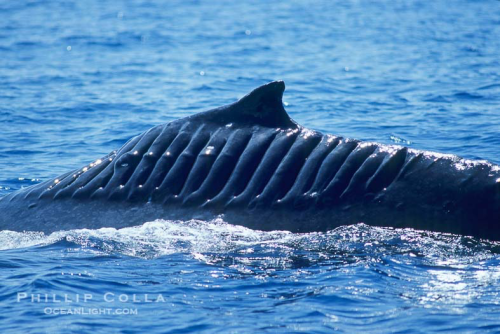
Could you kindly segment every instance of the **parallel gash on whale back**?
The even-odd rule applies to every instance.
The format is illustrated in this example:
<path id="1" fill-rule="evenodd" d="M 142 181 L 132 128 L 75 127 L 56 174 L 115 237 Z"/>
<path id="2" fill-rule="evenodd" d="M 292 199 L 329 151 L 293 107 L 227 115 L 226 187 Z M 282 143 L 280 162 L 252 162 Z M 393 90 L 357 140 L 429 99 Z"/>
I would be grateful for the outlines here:
<path id="1" fill-rule="evenodd" d="M 0 199 L 0 229 L 50 231 L 79 228 L 120 227 L 136 225 L 159 218 L 168 219 L 210 218 L 223 213 L 225 221 L 257 229 L 268 230 L 286 229 L 295 232 L 324 231 L 343 225 L 361 222 L 371 225 L 413 228 L 462 234 L 500 240 L 500 167 L 486 162 L 465 160 L 458 157 L 325 135 L 302 127 L 290 119 L 282 105 L 284 82 L 278 81 L 260 87 L 235 103 L 153 128 L 129 141 L 120 149 L 84 167 L 43 183 L 19 191 Z"/>

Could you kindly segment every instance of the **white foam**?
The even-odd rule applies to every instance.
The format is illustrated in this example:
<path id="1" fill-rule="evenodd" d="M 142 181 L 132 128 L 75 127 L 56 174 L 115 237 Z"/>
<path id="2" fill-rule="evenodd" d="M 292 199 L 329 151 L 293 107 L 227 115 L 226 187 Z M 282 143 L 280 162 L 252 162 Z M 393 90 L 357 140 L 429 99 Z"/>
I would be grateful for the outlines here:
<path id="1" fill-rule="evenodd" d="M 312 252 L 314 258 L 326 254 L 370 254 L 374 256 L 381 254 L 406 252 L 412 249 L 421 254 L 427 254 L 433 257 L 447 259 L 453 254 L 483 253 L 492 243 L 482 244 L 464 237 L 441 233 L 377 227 L 372 227 L 362 224 L 341 227 L 325 233 L 320 232 L 296 234 L 285 231 L 258 231 L 224 222 L 220 217 L 209 221 L 195 220 L 183 221 L 157 220 L 138 226 L 119 229 L 111 228 L 103 228 L 94 230 L 84 229 L 56 232 L 49 235 L 38 232 L 22 232 L 0 231 L 0 250 L 5 250 L 50 245 L 63 240 L 75 244 L 83 252 L 91 252 L 95 254 L 117 254 L 145 258 L 153 258 L 174 254 L 190 254 L 195 258 L 210 264 L 219 261 L 223 261 L 230 254 L 232 263 L 244 270 L 248 261 L 261 261 L 264 266 L 271 264 L 286 267 L 293 261 L 292 253 Z M 469 250 L 468 244 L 474 245 Z"/>
<path id="2" fill-rule="evenodd" d="M 279 231 L 265 232 L 253 230 L 240 226 L 229 224 L 218 218 L 210 221 L 195 220 L 183 221 L 157 220 L 138 226 L 119 229 L 111 228 L 103 228 L 94 230 L 84 229 L 54 232 L 49 235 L 39 232 L 26 232 L 0 231 L 0 250 L 49 245 L 64 240 L 78 244 L 85 248 L 94 248 L 104 252 L 118 252 L 128 256 L 153 257 L 177 253 L 198 253 L 209 252 L 214 253 L 227 252 L 238 248 L 257 244 L 273 242 L 285 242 L 294 235 L 289 232 Z"/>

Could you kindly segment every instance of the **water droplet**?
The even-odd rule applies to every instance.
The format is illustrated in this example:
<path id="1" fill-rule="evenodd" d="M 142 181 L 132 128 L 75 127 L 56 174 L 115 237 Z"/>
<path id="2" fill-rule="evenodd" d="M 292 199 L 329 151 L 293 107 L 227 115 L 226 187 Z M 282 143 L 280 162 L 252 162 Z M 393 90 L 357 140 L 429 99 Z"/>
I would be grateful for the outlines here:
<path id="1" fill-rule="evenodd" d="M 394 142 L 398 144 L 412 145 L 411 144 L 413 143 L 410 141 L 395 135 L 392 135 L 388 138 Z"/>
<path id="2" fill-rule="evenodd" d="M 208 146 L 205 152 L 206 156 L 207 155 L 211 154 L 214 149 L 214 146 Z"/>
<path id="3" fill-rule="evenodd" d="M 245 34 L 247 35 L 251 35 L 252 31 L 251 33 L 251 30 L 247 30 L 249 29 L 245 30 Z"/>
<path id="4" fill-rule="evenodd" d="M 70 46 L 68 46 L 66 47 L 67 51 L 71 51 L 72 49 L 72 47 Z"/>
<path id="5" fill-rule="evenodd" d="M 199 72 L 200 76 L 204 76 L 205 74 L 205 72 L 203 71 L 201 71 Z"/>

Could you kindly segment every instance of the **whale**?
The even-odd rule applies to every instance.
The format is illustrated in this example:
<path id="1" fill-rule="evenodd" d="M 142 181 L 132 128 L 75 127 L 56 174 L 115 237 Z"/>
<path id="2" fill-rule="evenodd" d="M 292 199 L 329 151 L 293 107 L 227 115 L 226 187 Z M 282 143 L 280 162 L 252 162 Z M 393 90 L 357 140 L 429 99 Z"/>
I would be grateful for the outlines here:
<path id="1" fill-rule="evenodd" d="M 330 231 L 340 226 L 361 223 L 368 225 L 449 233 L 500 241 L 500 167 L 487 161 L 469 160 L 453 155 L 419 150 L 397 145 L 387 145 L 322 133 L 302 126 L 290 118 L 283 106 L 284 81 L 274 81 L 259 87 L 234 103 L 154 127 L 132 138 L 120 148 L 75 170 L 9 194 L 0 199 L 0 230 L 53 232 L 81 228 L 96 229 L 106 227 L 121 228 L 139 225 L 156 219 L 179 220 L 222 218 L 226 222 L 264 231 L 283 230 L 299 233 Z"/>

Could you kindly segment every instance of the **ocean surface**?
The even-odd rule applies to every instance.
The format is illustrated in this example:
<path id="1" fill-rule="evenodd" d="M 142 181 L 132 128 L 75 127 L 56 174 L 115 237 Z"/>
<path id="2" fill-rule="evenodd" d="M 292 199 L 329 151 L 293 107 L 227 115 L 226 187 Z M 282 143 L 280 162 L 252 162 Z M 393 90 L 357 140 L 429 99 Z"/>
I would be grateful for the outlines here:
<path id="1" fill-rule="evenodd" d="M 329 133 L 392 144 L 398 144 L 500 163 L 500 2 L 491 0 L 451 1 L 242 1 L 106 1 L 4 0 L 0 2 L 0 197 L 93 161 L 152 126 L 235 101 L 259 85 L 282 78 L 288 86 L 283 99 L 288 112 L 299 124 Z M 360 224 L 324 233 L 299 234 L 255 231 L 216 220 L 210 221 L 155 221 L 127 229 L 74 230 L 49 234 L 0 231 L 0 333 L 254 333 L 365 333 L 500 332 L 500 243 L 438 233 L 370 227 Z"/>

